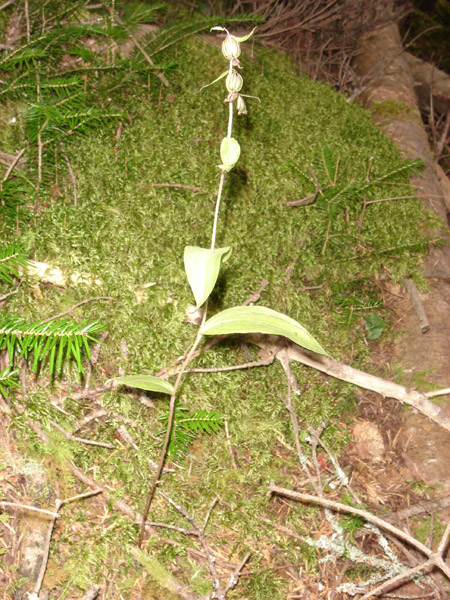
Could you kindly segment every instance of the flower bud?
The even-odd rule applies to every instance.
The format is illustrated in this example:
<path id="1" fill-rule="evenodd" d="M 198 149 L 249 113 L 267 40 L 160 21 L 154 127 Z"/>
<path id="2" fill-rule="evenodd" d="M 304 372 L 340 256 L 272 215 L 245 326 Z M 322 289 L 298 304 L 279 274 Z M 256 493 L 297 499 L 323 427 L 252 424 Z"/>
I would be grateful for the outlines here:
<path id="1" fill-rule="evenodd" d="M 243 83 L 243 78 L 236 70 L 232 69 L 228 75 L 226 79 L 226 87 L 229 92 L 238 92 L 241 90 Z"/>
<path id="2" fill-rule="evenodd" d="M 239 41 L 235 37 L 230 34 L 228 34 L 222 44 L 222 53 L 226 60 L 231 60 L 239 57 L 241 50 Z"/>
<path id="3" fill-rule="evenodd" d="M 240 146 L 237 140 L 231 137 L 227 137 L 222 139 L 221 145 L 220 152 L 222 163 L 219 167 L 228 172 L 235 166 L 239 158 L 240 154 Z"/>
<path id="4" fill-rule="evenodd" d="M 242 96 L 240 95 L 238 95 L 236 104 L 237 110 L 238 115 L 247 114 L 248 112 L 245 102 Z"/>

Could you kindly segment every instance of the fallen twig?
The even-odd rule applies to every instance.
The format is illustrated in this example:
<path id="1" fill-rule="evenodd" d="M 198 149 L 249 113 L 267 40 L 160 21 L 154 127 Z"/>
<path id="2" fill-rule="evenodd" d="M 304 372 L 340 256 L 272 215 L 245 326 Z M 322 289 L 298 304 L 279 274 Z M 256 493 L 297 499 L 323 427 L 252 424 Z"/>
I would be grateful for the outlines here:
<path id="1" fill-rule="evenodd" d="M 13 170 L 20 160 L 22 156 L 25 151 L 25 147 L 18 152 L 18 153 L 13 159 L 6 172 L 4 176 L 0 185 L 0 190 L 1 188 L 1 184 L 3 184 L 8 178 L 12 170 Z"/>
<path id="2" fill-rule="evenodd" d="M 153 187 L 168 187 L 185 189 L 189 191 L 191 191 L 195 193 L 199 193 L 202 192 L 201 188 L 194 186 L 181 184 L 171 183 L 151 183 L 150 185 Z"/>
<path id="3" fill-rule="evenodd" d="M 54 421 L 50 421 L 50 424 L 61 433 L 70 441 L 81 443 L 88 445 L 98 446 L 110 449 L 114 449 L 117 448 L 113 445 L 105 442 L 100 442 L 93 440 L 78 437 L 73 435 L 67 431 L 62 427 Z"/>
<path id="4" fill-rule="evenodd" d="M 336 378 L 380 394 L 384 397 L 393 398 L 411 406 L 450 432 L 450 417 L 442 407 L 432 402 L 427 395 L 416 390 L 409 390 L 405 387 L 373 375 L 361 371 L 343 363 L 336 361 L 331 358 L 316 354 L 293 344 L 286 346 L 284 338 L 280 340 L 273 337 L 268 341 L 267 337 L 252 334 L 251 338 L 254 343 L 270 351 L 278 358 L 278 352 L 283 351 L 288 359 L 299 362 Z"/>
<path id="5" fill-rule="evenodd" d="M 409 279 L 404 279 L 403 284 L 407 291 L 410 297 L 414 311 L 419 321 L 420 328 L 423 334 L 427 333 L 430 329 L 430 325 L 422 302 L 419 295 L 418 289 L 413 280 Z"/>
<path id="6" fill-rule="evenodd" d="M 274 494 L 286 497 L 296 501 L 310 503 L 315 503 L 334 511 L 350 513 L 361 517 L 385 531 L 387 531 L 415 548 L 424 554 L 428 560 L 412 570 L 412 574 L 423 572 L 434 566 L 438 567 L 449 579 L 450 577 L 450 567 L 445 563 L 444 555 L 450 534 L 450 524 L 448 524 L 438 548 L 435 552 L 407 533 L 401 530 L 382 519 L 366 511 L 321 497 L 294 491 L 271 484 L 268 493 L 269 495 Z M 373 595 L 378 595 L 382 591 L 386 590 L 388 586 L 409 576 L 411 572 L 407 571 L 398 576 L 382 584 L 363 597 L 366 600 Z"/>
<path id="7" fill-rule="evenodd" d="M 100 353 L 101 349 L 109 334 L 109 331 L 103 331 L 98 340 L 94 345 L 92 349 L 91 348 L 90 358 L 88 362 L 85 383 L 84 388 L 88 389 L 90 384 L 90 380 L 92 375 L 92 367 L 97 363 Z"/>
<path id="8" fill-rule="evenodd" d="M 202 529 L 183 507 L 175 502 L 168 496 L 159 490 L 159 494 L 181 514 L 193 527 L 195 532 L 196 532 L 208 561 L 208 567 L 212 580 L 214 591 L 214 597 L 220 600 L 224 600 L 225 596 L 222 590 L 215 563 L 215 558 L 212 554 L 206 542 L 204 531 L 204 526 Z M 213 502 L 208 512 L 207 518 L 209 518 L 212 509 L 217 502 L 217 497 Z M 205 519 L 205 526 L 207 523 L 207 519 Z"/>
<path id="9" fill-rule="evenodd" d="M 429 398 L 436 397 L 444 395 L 450 395 L 450 388 L 446 388 L 444 389 L 443 389 L 427 392 L 424 394 Z"/>
<path id="10" fill-rule="evenodd" d="M 50 550 L 50 544 L 56 519 L 59 515 L 55 514 L 49 525 L 46 538 L 46 542 L 43 561 L 41 567 L 37 581 L 34 588 L 34 593 L 29 594 L 29 600 L 39 600 L 39 594 L 42 584 L 47 566 Z M 103 491 L 100 488 L 83 494 L 78 495 L 65 499 L 61 499 L 57 498 L 55 502 L 55 511 L 57 514 L 62 505 L 97 495 Z"/>
<path id="11" fill-rule="evenodd" d="M 208 510 L 202 528 L 197 523 L 183 507 L 175 502 L 165 494 L 159 490 L 159 494 L 170 504 L 174 507 L 176 511 L 184 517 L 193 527 L 193 531 L 188 531 L 186 535 L 196 535 L 201 543 L 208 565 L 208 569 L 212 580 L 214 591 L 213 596 L 207 596 L 219 600 L 225 600 L 227 595 L 237 584 L 242 571 L 251 556 L 250 551 L 244 558 L 231 575 L 225 588 L 223 590 L 216 567 L 216 558 L 212 553 L 206 541 L 205 534 L 205 530 L 212 512 L 218 501 L 218 497 L 213 500 Z M 169 527 L 182 532 L 184 530 L 171 526 Z"/>
<path id="12" fill-rule="evenodd" d="M 54 518 L 58 518 L 60 516 L 57 512 L 53 512 L 48 510 L 38 508 L 33 506 L 16 503 L 12 502 L 0 501 L 0 508 L 6 508 L 10 507 L 22 510 L 28 510 L 36 512 L 50 516 Z"/>
<path id="13" fill-rule="evenodd" d="M 67 310 L 63 312 L 56 315 L 50 317 L 42 321 L 41 324 L 44 324 L 53 320 L 58 319 L 62 317 L 72 313 L 73 310 L 89 302 L 95 301 L 102 300 L 117 302 L 117 299 L 107 296 L 98 296 L 96 297 L 92 297 L 79 302 L 74 305 Z"/>
<path id="14" fill-rule="evenodd" d="M 14 290 L 12 291 L 7 293 L 2 296 L 0 296 L 0 302 L 2 302 L 6 300 L 9 297 L 18 293 L 18 290 Z"/>

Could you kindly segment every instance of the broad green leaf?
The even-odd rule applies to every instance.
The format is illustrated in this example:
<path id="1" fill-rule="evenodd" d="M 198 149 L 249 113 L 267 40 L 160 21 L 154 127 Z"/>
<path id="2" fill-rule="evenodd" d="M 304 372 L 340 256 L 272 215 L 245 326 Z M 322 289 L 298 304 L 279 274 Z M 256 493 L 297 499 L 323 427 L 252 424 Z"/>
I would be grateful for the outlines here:
<path id="1" fill-rule="evenodd" d="M 132 376 L 126 376 L 114 378 L 113 381 L 127 386 L 145 390 L 163 393 L 171 395 L 174 393 L 174 387 L 168 382 L 155 376 L 147 375 L 134 375 Z"/>
<path id="2" fill-rule="evenodd" d="M 200 330 L 202 335 L 221 335 L 239 333 L 258 333 L 284 336 L 301 346 L 307 349 L 323 355 L 327 354 L 317 341 L 308 333 L 306 329 L 293 319 L 283 314 L 268 308 L 259 306 L 242 306 L 231 308 L 215 315 L 206 322 Z"/>
<path id="3" fill-rule="evenodd" d="M 382 334 L 384 332 L 385 326 L 383 321 L 380 317 L 376 315 L 370 314 L 365 318 L 365 322 L 366 328 L 368 332 L 367 339 L 371 340 L 375 340 L 379 338 Z"/>
<path id="4" fill-rule="evenodd" d="M 229 247 L 214 249 L 208 249 L 191 246 L 186 246 L 184 253 L 184 261 L 186 274 L 195 299 L 197 308 L 203 305 L 211 293 L 214 287 L 218 277 L 222 260 L 225 261 L 231 256 L 231 248 Z"/>

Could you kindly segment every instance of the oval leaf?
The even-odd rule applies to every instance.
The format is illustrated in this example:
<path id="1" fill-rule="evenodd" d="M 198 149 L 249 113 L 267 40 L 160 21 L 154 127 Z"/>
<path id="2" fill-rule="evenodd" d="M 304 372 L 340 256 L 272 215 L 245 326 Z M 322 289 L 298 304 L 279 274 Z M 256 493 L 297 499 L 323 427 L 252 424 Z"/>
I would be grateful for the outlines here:
<path id="1" fill-rule="evenodd" d="M 214 249 L 207 249 L 198 247 L 186 246 L 184 253 L 184 261 L 186 274 L 195 299 L 197 308 L 201 307 L 213 290 L 219 274 L 221 262 L 227 260 L 231 254 L 231 248 L 229 247 Z"/>
<path id="2" fill-rule="evenodd" d="M 326 351 L 319 344 L 307 331 L 307 330 L 292 318 L 268 308 L 259 306 L 241 306 L 231 308 L 217 314 L 205 322 L 199 333 L 205 335 L 219 335 L 239 333 L 258 333 L 284 336 L 301 346 L 316 353 L 327 355 Z"/>
<path id="3" fill-rule="evenodd" d="M 171 395 L 174 393 L 174 387 L 168 382 L 155 376 L 147 375 L 134 375 L 128 376 L 114 378 L 114 382 L 131 387 L 151 391 L 163 393 Z"/>

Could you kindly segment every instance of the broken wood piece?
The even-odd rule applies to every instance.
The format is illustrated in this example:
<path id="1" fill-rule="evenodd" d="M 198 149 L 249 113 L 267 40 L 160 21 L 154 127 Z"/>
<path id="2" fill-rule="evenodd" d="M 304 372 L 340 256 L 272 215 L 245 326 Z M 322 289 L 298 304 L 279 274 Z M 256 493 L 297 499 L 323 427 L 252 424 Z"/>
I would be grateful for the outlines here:
<path id="1" fill-rule="evenodd" d="M 287 359 L 299 362 L 333 377 L 360 387 L 380 394 L 384 397 L 393 398 L 411 406 L 450 432 L 450 415 L 445 411 L 445 407 L 440 406 L 431 401 L 427 395 L 416 390 L 410 390 L 403 386 L 359 370 L 330 358 L 309 351 L 294 344 L 286 345 L 286 339 L 273 336 L 251 335 L 251 341 L 257 345 L 273 353 L 280 360 Z"/>
<path id="2" fill-rule="evenodd" d="M 409 279 L 404 279 L 403 284 L 407 291 L 410 297 L 414 311 L 419 321 L 420 328 L 423 334 L 427 333 L 430 329 L 430 325 L 422 302 L 419 295 L 418 289 L 413 280 Z"/>

